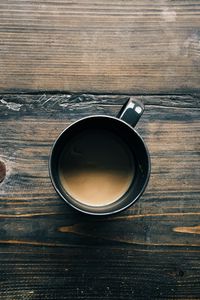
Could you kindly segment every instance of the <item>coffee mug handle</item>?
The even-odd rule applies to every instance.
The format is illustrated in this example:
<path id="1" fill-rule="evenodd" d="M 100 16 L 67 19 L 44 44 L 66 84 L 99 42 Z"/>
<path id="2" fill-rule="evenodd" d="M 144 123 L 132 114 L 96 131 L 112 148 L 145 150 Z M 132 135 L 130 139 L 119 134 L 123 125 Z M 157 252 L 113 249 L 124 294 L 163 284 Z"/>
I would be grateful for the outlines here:
<path id="1" fill-rule="evenodd" d="M 123 106 L 119 112 L 117 116 L 117 117 L 121 119 L 127 123 L 134 127 L 136 125 L 144 111 L 144 106 L 142 102 L 138 100 L 136 100 L 131 97 Z"/>

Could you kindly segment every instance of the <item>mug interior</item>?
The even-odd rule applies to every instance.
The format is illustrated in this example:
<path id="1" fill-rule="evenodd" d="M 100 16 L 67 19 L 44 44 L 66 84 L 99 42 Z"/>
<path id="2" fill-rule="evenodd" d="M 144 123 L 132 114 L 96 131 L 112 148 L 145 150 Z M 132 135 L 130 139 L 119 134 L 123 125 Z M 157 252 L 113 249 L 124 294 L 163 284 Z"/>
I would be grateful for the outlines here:
<path id="1" fill-rule="evenodd" d="M 148 182 L 150 171 L 150 160 L 148 151 L 142 139 L 132 127 L 120 119 L 114 117 L 104 116 L 90 116 L 92 117 L 87 117 L 76 122 L 71 125 L 62 132 L 54 144 L 52 150 L 49 164 L 50 176 L 54 186 L 59 195 L 69 204 L 80 211 L 88 214 L 97 215 L 106 215 L 116 213 L 126 208 L 135 202 L 142 194 Z M 115 134 L 116 136 L 120 137 L 130 150 L 135 162 L 135 176 L 129 188 L 121 198 L 111 204 L 103 206 L 91 206 L 80 202 L 73 198 L 63 187 L 60 181 L 59 170 L 59 162 L 63 149 L 68 141 L 83 131 L 91 129 L 90 128 L 107 130 Z"/>

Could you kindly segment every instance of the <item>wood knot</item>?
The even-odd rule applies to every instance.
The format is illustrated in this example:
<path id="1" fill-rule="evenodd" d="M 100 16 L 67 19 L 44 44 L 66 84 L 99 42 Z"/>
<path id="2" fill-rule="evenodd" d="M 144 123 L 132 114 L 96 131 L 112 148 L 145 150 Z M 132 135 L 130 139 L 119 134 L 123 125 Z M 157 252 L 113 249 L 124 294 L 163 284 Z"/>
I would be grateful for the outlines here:
<path id="1" fill-rule="evenodd" d="M 6 167 L 4 162 L 0 161 L 0 183 L 5 179 L 6 173 Z"/>
<path id="2" fill-rule="evenodd" d="M 183 277 L 184 276 L 184 272 L 181 270 L 178 271 L 178 276 Z"/>

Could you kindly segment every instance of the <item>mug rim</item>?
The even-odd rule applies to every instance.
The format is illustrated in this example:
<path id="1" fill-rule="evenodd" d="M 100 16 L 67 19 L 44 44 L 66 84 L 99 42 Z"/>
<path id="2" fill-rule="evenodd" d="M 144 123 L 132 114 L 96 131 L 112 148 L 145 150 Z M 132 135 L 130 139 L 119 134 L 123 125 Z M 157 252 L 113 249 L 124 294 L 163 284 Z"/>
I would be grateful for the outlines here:
<path id="1" fill-rule="evenodd" d="M 51 148 L 48 165 L 49 172 L 50 178 L 54 188 L 61 198 L 69 205 L 74 209 L 80 212 L 88 215 L 99 216 L 104 216 L 116 214 L 123 211 L 132 205 L 141 197 L 144 192 L 146 188 L 150 178 L 151 168 L 151 161 L 149 151 L 146 145 L 146 144 L 141 136 L 135 129 L 135 128 L 123 120 L 119 118 L 112 116 L 99 114 L 97 115 L 87 116 L 77 120 L 65 128 L 58 136 L 54 142 Z M 144 146 L 147 155 L 148 161 L 148 170 L 144 185 L 143 186 L 141 190 L 136 197 L 125 206 L 122 207 L 109 212 L 95 212 L 85 210 L 78 207 L 71 202 L 61 193 L 54 180 L 54 179 L 51 167 L 52 157 L 54 148 L 55 148 L 58 141 L 65 132 L 76 124 L 84 120 L 89 119 L 94 119 L 97 118 L 106 118 L 115 120 L 120 122 L 129 127 L 139 138 L 142 142 Z"/>

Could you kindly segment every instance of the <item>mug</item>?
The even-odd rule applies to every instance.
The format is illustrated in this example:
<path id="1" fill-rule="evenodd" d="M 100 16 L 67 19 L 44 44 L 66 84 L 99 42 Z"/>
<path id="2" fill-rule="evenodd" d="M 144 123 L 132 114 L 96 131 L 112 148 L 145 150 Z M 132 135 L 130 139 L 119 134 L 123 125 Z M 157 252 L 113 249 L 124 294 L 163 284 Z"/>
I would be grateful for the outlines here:
<path id="1" fill-rule="evenodd" d="M 97 115 L 85 117 L 75 122 L 65 129 L 58 137 L 54 143 L 51 152 L 49 162 L 49 172 L 52 183 L 55 189 L 62 199 L 72 207 L 80 212 L 92 215 L 108 215 L 117 213 L 127 208 L 136 202 L 142 195 L 147 185 L 150 175 L 150 157 L 149 152 L 141 136 L 136 131 L 134 127 L 139 120 L 144 110 L 144 106 L 140 101 L 130 98 L 122 107 L 116 118 L 115 117 L 104 115 Z M 82 132 L 87 132 L 87 130 L 103 130 L 103 132 L 108 133 L 114 135 L 118 138 L 123 141 L 134 161 L 134 175 L 128 188 L 117 200 L 105 205 L 104 204 L 96 206 L 81 202 L 80 199 L 76 199 L 63 185 L 61 181 L 60 168 L 60 162 L 62 158 L 62 154 L 64 150 L 74 138 L 78 138 Z M 99 194 L 103 191 L 104 187 L 99 185 Z M 91 141 L 85 141 L 88 145 L 92 145 L 93 141 L 91 137 Z M 73 168 L 73 158 L 69 163 Z M 121 159 L 119 155 L 118 161 L 119 163 Z M 109 158 L 106 158 L 108 162 L 109 164 Z"/>

